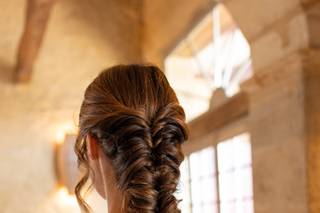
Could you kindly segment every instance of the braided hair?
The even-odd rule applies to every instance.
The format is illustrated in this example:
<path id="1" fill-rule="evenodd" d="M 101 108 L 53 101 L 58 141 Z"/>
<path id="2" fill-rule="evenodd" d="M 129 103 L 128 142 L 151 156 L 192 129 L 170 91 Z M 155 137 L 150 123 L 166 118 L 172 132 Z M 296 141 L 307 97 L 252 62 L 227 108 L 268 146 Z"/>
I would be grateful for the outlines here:
<path id="1" fill-rule="evenodd" d="M 85 136 L 90 133 L 96 138 L 104 153 L 110 160 L 116 176 L 117 184 L 123 195 L 122 212 L 131 213 L 153 213 L 157 212 L 166 213 L 172 213 L 181 212 L 178 208 L 178 201 L 174 195 L 180 176 L 179 167 L 184 158 L 180 145 L 187 139 L 188 135 L 184 110 L 180 105 L 174 92 L 170 86 L 163 72 L 157 67 L 150 65 L 118 65 L 104 71 L 90 84 L 86 90 L 79 117 L 79 133 L 75 147 L 79 162 L 86 170 L 86 174 L 78 184 L 75 190 L 80 206 L 85 212 L 89 212 L 89 207 L 81 196 L 81 190 L 89 178 L 90 168 L 89 168 Z"/>

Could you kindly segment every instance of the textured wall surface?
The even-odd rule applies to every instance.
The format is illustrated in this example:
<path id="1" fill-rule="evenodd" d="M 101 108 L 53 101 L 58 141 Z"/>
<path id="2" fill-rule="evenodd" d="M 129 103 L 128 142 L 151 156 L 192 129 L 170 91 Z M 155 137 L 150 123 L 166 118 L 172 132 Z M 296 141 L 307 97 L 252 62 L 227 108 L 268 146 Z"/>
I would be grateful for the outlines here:
<path id="1" fill-rule="evenodd" d="M 291 212 L 299 213 L 316 212 L 320 211 L 317 205 L 319 186 L 315 180 L 318 176 L 318 163 L 314 153 L 319 147 L 316 140 L 319 136 L 314 127 L 309 130 L 310 126 L 317 124 L 318 119 L 314 118 L 317 114 L 314 106 L 317 106 L 316 97 L 317 92 L 305 91 L 310 88 L 317 88 L 318 76 L 314 74 L 312 78 L 313 87 L 309 85 L 304 76 L 306 72 L 304 59 L 310 57 L 301 53 L 311 47 L 318 48 L 319 34 L 319 3 L 313 0 L 306 1 L 294 0 L 287 1 L 265 0 L 260 1 L 250 0 L 226 0 L 222 1 L 229 10 L 250 44 L 255 76 L 242 87 L 250 95 L 250 112 L 248 118 L 242 122 L 251 135 L 253 155 L 254 198 L 255 212 L 260 213 L 272 212 L 276 213 Z M 171 42 L 178 42 L 187 31 L 191 29 L 195 22 L 205 15 L 210 7 L 210 2 L 198 0 L 191 0 L 186 6 L 180 2 L 177 8 L 178 1 L 158 1 L 154 3 L 146 1 L 144 14 L 145 20 L 143 47 L 143 57 L 161 61 L 173 46 Z M 307 105 L 304 98 L 312 92 L 312 97 L 307 96 L 311 106 Z M 186 145 L 186 150 L 192 150 L 195 144 Z M 203 139 L 208 146 L 215 142 Z M 228 126 L 224 132 L 225 136 L 229 134 Z M 166 8 L 172 8 L 173 13 L 168 12 Z M 307 65 L 316 70 L 313 64 Z M 305 112 L 305 107 L 312 110 Z M 307 118 L 309 128 L 305 123 Z M 191 141 L 196 144 L 199 141 Z M 233 133 L 232 127 L 229 132 Z M 307 143 L 310 144 L 306 150 Z"/>
<path id="2" fill-rule="evenodd" d="M 144 0 L 143 11 L 144 24 L 143 31 L 143 44 L 142 42 L 143 56 L 144 60 L 154 62 L 161 66 L 164 59 L 183 38 L 187 33 L 191 31 L 194 26 L 211 10 L 216 3 L 210 0 L 192 0 L 187 2 L 182 0 L 162 0 L 152 1 Z"/>
<path id="3" fill-rule="evenodd" d="M 269 212 L 280 213 L 285 212 L 308 213 L 307 182 L 307 170 L 305 142 L 305 127 L 304 94 L 303 67 L 300 55 L 297 54 L 281 60 L 264 70 L 260 70 L 254 78 L 245 83 L 244 88 L 249 94 L 250 98 L 250 112 L 248 120 L 248 129 L 251 136 L 253 155 L 253 175 L 255 210 L 258 213 L 265 213 Z"/>
<path id="4" fill-rule="evenodd" d="M 32 83 L 25 85 L 12 85 L 11 80 L 17 46 L 22 30 L 24 16 L 25 0 L 0 1 L 0 133 L 0 199 L 1 213 L 41 213 L 78 212 L 78 210 L 55 200 L 55 181 L 53 169 L 53 144 L 57 132 L 67 124 L 76 122 L 79 108 L 85 88 L 101 69 L 113 64 L 146 61 L 162 65 L 165 57 L 192 27 L 213 8 L 215 2 L 210 0 L 192 0 L 188 1 L 176 0 L 116 0 L 71 0 L 57 1 L 52 14 L 38 60 L 34 68 Z M 319 76 L 317 72 L 319 53 L 308 55 L 299 53 L 309 48 L 319 48 L 319 20 L 320 8 L 318 0 L 276 0 L 225 0 L 224 2 L 250 43 L 255 73 L 254 79 L 246 83 L 243 88 L 250 94 L 250 116 L 241 124 L 241 132 L 245 127 L 251 132 L 253 148 L 254 190 L 255 209 L 257 213 L 281 213 L 285 212 L 302 213 L 308 212 L 308 204 L 313 213 L 319 212 L 319 185 L 317 181 L 320 173 L 318 168 L 319 130 L 312 125 L 319 122 L 316 98 L 318 94 Z M 235 132 L 233 128 L 226 127 L 223 134 L 230 136 Z M 305 141 L 311 142 L 306 150 Z M 308 179 L 307 170 L 312 177 Z"/>
<path id="5" fill-rule="evenodd" d="M 22 31 L 25 1 L 14 0 L 0 2 L 1 11 L 0 16 L 0 108 L 0 166 L 1 170 L 0 179 L 0 204 L 2 213 L 72 212 L 71 208 L 67 209 L 60 203 L 54 201 L 55 179 L 53 171 L 53 143 L 57 131 L 66 124 L 77 120 L 79 108 L 85 88 L 101 69 L 117 63 L 139 62 L 141 57 L 140 42 L 140 1 L 67 0 L 57 2 L 53 10 L 39 58 L 35 66 L 32 82 L 27 85 L 12 85 L 11 79 L 18 41 Z"/>

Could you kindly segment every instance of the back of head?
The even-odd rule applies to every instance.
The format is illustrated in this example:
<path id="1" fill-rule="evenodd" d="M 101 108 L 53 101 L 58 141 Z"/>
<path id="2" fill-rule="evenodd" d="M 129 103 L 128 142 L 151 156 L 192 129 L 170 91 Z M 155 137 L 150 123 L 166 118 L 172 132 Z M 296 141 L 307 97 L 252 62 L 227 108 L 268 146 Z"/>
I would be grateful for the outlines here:
<path id="1" fill-rule="evenodd" d="M 80 192 L 82 187 L 89 177 L 88 159 L 86 149 L 85 136 L 89 133 L 96 137 L 103 152 L 111 161 L 117 180 L 117 184 L 123 195 L 122 212 L 137 212 L 144 213 L 151 212 L 172 213 L 181 211 L 177 208 L 178 201 L 173 194 L 177 188 L 180 175 L 179 167 L 184 157 L 180 146 L 187 138 L 187 130 L 184 111 L 180 105 L 175 94 L 162 71 L 155 66 L 137 65 L 118 65 L 104 71 L 88 86 L 80 112 L 79 121 L 79 134 L 75 149 L 80 163 L 87 169 L 87 173 L 77 186 L 76 193 L 81 206 L 85 210 L 89 209 L 81 197 Z"/>

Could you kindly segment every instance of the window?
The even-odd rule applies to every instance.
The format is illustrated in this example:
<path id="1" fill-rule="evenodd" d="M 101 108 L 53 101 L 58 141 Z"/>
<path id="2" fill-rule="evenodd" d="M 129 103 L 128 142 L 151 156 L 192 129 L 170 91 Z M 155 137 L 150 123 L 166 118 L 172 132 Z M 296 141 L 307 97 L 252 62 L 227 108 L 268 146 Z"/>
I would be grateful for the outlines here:
<path id="1" fill-rule="evenodd" d="M 251 148 L 249 135 L 245 133 L 227 140 L 220 142 L 216 147 L 209 147 L 190 154 L 181 165 L 181 179 L 178 193 L 178 197 L 183 200 L 180 204 L 183 213 L 253 213 L 253 198 L 252 179 Z"/>
<path id="2" fill-rule="evenodd" d="M 248 134 L 244 134 L 226 141 L 219 143 L 217 147 L 218 159 L 217 157 L 218 165 L 219 188 L 220 208 L 220 213 L 252 213 L 253 211 L 252 173 L 251 154 L 251 148 Z"/>
<path id="3" fill-rule="evenodd" d="M 208 148 L 201 150 L 197 152 L 193 153 L 185 159 L 181 166 L 181 183 L 179 186 L 183 188 L 181 192 L 182 197 L 180 197 L 183 201 L 180 206 L 183 213 L 199 212 L 204 213 L 218 213 L 218 198 L 216 182 L 217 180 L 215 161 L 215 152 L 213 147 L 208 147 Z"/>
<path id="4" fill-rule="evenodd" d="M 175 90 L 181 103 L 185 108 L 188 120 L 193 119 L 209 109 L 209 102 L 213 92 L 218 88 L 223 88 L 227 95 L 231 96 L 238 92 L 240 83 L 251 77 L 252 73 L 250 48 L 248 43 L 228 11 L 223 4 L 219 4 L 185 37 L 165 61 L 165 68 L 167 77 L 170 83 Z"/>

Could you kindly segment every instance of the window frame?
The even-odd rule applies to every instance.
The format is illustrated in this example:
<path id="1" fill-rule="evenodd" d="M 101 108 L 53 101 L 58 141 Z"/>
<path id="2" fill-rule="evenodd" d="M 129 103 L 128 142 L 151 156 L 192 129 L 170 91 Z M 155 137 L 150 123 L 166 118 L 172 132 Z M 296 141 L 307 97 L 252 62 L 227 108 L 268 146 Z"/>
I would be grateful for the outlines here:
<path id="1" fill-rule="evenodd" d="M 218 144 L 223 143 L 223 142 L 244 134 L 248 134 L 251 150 L 250 155 L 251 161 L 250 165 L 247 165 L 251 168 L 252 180 L 252 203 L 254 207 L 254 188 L 253 165 L 253 161 L 252 142 L 250 132 L 246 130 L 245 126 L 239 124 L 239 122 L 235 122 L 236 126 L 238 125 L 238 127 L 232 131 L 228 130 L 225 133 L 226 128 L 224 129 L 217 130 L 208 135 L 200 140 L 200 146 L 194 147 L 187 142 L 183 146 L 185 153 L 185 160 L 187 160 L 188 167 L 188 178 L 189 192 L 188 192 L 190 201 L 188 207 L 190 213 L 194 213 L 192 209 L 193 206 L 192 201 L 191 181 L 190 172 L 190 155 L 195 152 L 211 147 L 213 148 L 214 161 L 214 165 L 215 169 L 214 174 L 216 193 L 217 198 L 216 199 L 217 213 L 221 213 L 221 206 L 220 191 L 219 178 L 218 155 Z M 246 123 L 246 118 L 240 122 L 241 124 Z M 207 142 L 212 139 L 210 143 Z M 222 132 L 224 134 L 218 134 Z"/>

